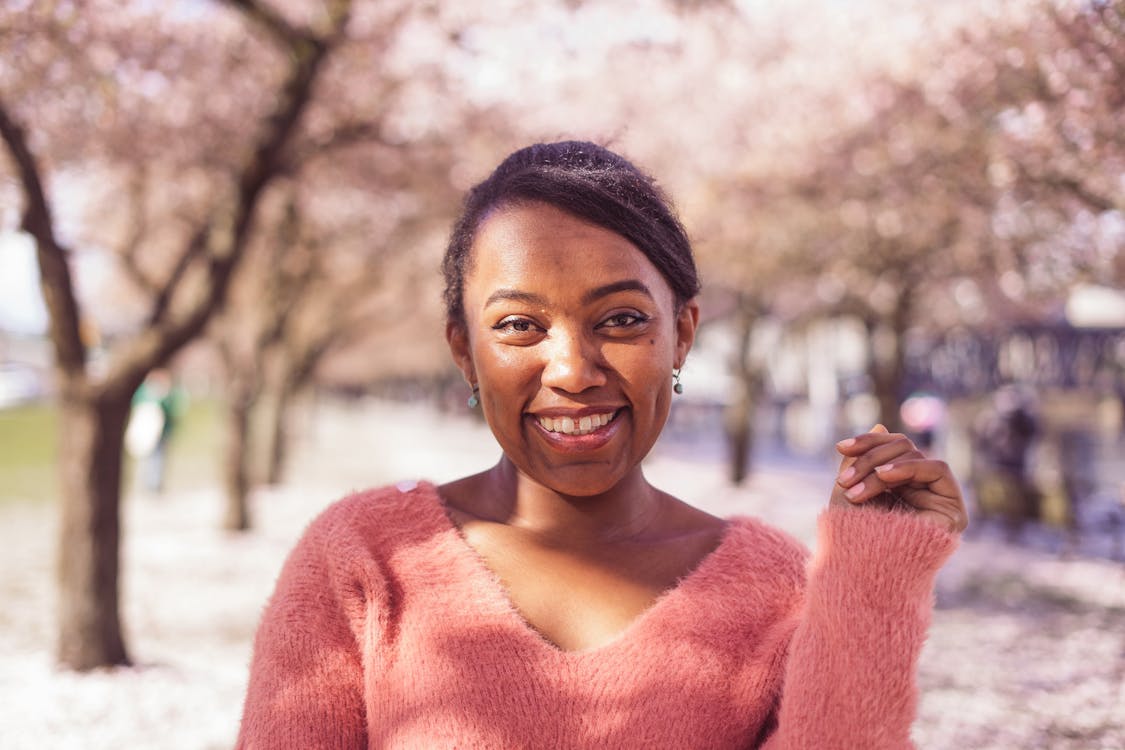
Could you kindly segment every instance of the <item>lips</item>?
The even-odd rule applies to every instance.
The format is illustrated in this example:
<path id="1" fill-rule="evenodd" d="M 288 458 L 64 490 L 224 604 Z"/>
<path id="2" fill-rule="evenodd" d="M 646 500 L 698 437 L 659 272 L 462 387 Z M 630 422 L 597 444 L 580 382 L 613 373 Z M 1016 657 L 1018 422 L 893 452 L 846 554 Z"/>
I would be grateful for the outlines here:
<path id="1" fill-rule="evenodd" d="M 543 440 L 556 451 L 577 456 L 587 455 L 600 449 L 612 441 L 621 428 L 625 409 L 604 406 L 572 410 L 550 409 L 528 414 L 526 418 Z"/>
<path id="2" fill-rule="evenodd" d="M 617 410 L 599 413 L 587 414 L 580 416 L 563 416 L 559 417 L 543 416 L 536 417 L 539 424 L 544 430 L 553 433 L 566 435 L 579 436 L 587 435 L 604 427 L 610 423 L 617 414 Z"/>

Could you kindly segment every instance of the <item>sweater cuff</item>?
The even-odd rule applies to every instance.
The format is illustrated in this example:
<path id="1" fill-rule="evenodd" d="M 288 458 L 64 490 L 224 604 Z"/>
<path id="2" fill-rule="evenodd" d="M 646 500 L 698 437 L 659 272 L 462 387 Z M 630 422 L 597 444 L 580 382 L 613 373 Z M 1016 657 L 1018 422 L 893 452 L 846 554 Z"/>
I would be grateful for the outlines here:
<path id="1" fill-rule="evenodd" d="M 818 541 L 812 567 L 822 573 L 840 573 L 853 583 L 864 583 L 859 589 L 868 592 L 872 604 L 899 600 L 903 597 L 926 596 L 930 593 L 937 571 L 958 547 L 959 536 L 908 512 L 871 507 L 830 507 L 822 513 L 818 521 Z"/>

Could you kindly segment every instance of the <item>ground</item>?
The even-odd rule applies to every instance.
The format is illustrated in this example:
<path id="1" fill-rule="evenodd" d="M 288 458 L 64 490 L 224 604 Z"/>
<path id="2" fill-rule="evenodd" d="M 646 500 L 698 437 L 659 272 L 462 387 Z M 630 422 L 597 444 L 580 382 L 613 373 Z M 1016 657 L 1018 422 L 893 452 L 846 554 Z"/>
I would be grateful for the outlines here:
<path id="1" fill-rule="evenodd" d="M 0 545 L 6 552 L 0 571 L 0 653 L 5 654 L 0 680 L 0 736 L 6 749 L 42 748 L 229 749 L 236 733 L 252 637 L 260 611 L 284 557 L 301 529 L 326 503 L 351 489 L 415 476 L 440 480 L 490 465 L 498 453 L 484 427 L 472 418 L 442 416 L 422 407 L 381 404 L 322 405 L 306 428 L 293 481 L 253 496 L 254 531 L 244 534 L 220 533 L 221 501 L 216 489 L 182 490 L 158 497 L 131 494 L 124 503 L 123 618 L 136 667 L 79 674 L 58 671 L 52 664 L 54 519 L 49 504 L 0 504 Z M 1125 749 L 1125 567 L 1121 563 L 1012 547 L 987 529 L 969 536 L 940 577 L 933 625 L 920 667 L 921 707 L 914 737 L 922 750 Z M 808 541 L 831 478 L 830 464 L 766 461 L 744 488 L 727 487 L 716 462 L 675 459 L 682 452 L 659 446 L 646 470 L 653 481 L 714 512 L 760 515 Z"/>

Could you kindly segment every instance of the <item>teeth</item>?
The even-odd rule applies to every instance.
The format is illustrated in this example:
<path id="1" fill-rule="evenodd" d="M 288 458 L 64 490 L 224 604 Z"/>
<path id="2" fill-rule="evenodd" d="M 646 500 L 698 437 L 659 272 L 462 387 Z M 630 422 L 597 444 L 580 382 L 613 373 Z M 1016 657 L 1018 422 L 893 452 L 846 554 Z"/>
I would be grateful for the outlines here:
<path id="1" fill-rule="evenodd" d="M 585 416 L 576 421 L 570 417 L 553 418 L 549 417 L 540 417 L 539 422 L 544 429 L 553 432 L 571 435 L 583 435 L 588 434 L 608 424 L 615 417 L 615 412 Z"/>

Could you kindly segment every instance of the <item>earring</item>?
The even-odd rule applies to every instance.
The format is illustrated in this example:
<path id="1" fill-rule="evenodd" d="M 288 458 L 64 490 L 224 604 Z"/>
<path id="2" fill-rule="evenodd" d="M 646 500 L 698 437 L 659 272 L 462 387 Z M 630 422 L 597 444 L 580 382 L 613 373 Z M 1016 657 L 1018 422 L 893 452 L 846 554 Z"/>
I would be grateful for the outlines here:
<path id="1" fill-rule="evenodd" d="M 680 381 L 680 368 L 673 369 L 673 388 L 674 392 L 678 395 L 683 393 L 683 386 Z"/>
<path id="2" fill-rule="evenodd" d="M 475 385 L 472 388 L 472 392 L 467 401 L 468 408 L 473 409 L 477 407 L 480 403 L 479 394 L 479 387 Z"/>

